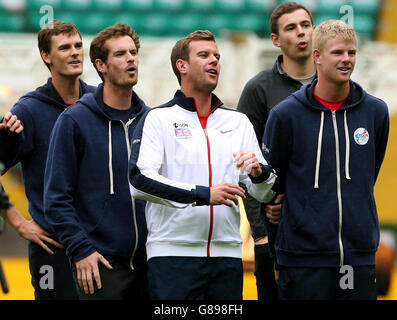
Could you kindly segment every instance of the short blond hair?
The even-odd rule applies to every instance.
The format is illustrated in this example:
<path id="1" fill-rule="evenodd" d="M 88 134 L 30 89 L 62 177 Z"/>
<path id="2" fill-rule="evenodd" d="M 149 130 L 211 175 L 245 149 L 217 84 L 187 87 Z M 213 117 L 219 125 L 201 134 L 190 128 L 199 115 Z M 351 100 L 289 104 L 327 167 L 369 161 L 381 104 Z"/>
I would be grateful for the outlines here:
<path id="1" fill-rule="evenodd" d="M 312 46 L 313 50 L 318 50 L 321 52 L 324 48 L 326 43 L 331 39 L 351 40 L 356 41 L 356 35 L 354 29 L 348 24 L 340 20 L 327 20 L 316 26 L 312 34 Z"/>

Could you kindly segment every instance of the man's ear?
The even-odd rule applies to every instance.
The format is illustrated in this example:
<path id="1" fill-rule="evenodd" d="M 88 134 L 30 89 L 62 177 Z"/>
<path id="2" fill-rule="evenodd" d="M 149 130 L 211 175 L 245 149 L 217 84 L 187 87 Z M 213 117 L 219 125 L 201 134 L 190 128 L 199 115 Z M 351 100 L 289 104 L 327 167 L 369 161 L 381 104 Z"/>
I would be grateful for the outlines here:
<path id="1" fill-rule="evenodd" d="M 95 65 L 99 72 L 103 73 L 102 74 L 106 72 L 107 70 L 106 65 L 103 61 L 103 60 L 98 58 L 96 59 L 95 60 Z"/>
<path id="2" fill-rule="evenodd" d="M 176 62 L 176 66 L 180 73 L 181 74 L 186 74 L 186 73 L 188 70 L 188 66 L 189 66 L 188 62 L 182 59 L 178 59 Z"/>
<path id="3" fill-rule="evenodd" d="M 276 47 L 280 48 L 280 44 L 279 37 L 277 34 L 273 33 L 271 33 L 270 38 L 273 43 Z"/>
<path id="4" fill-rule="evenodd" d="M 43 50 L 40 52 L 42 59 L 46 64 L 51 65 L 51 59 L 50 54 L 46 52 Z"/>
<path id="5" fill-rule="evenodd" d="M 314 49 L 312 54 L 313 56 L 314 61 L 316 64 L 317 65 L 321 64 L 320 60 L 321 54 L 319 50 L 320 49 Z"/>

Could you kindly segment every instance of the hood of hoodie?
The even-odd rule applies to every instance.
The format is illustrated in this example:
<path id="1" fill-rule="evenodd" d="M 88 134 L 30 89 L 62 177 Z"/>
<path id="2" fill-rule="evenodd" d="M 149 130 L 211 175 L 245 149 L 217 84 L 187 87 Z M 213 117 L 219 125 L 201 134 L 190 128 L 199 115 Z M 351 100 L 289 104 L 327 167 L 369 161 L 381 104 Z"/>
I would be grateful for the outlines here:
<path id="1" fill-rule="evenodd" d="M 108 114 L 106 114 L 104 110 L 103 93 L 103 84 L 99 84 L 94 94 L 85 95 L 81 98 L 79 102 L 86 106 L 93 112 L 101 117 L 102 117 L 108 121 L 120 121 L 115 119 L 110 118 Z M 143 100 L 140 99 L 137 94 L 133 90 L 131 99 L 132 111 L 131 115 L 133 119 L 138 116 L 147 111 L 147 107 Z"/>
<path id="2" fill-rule="evenodd" d="M 318 139 L 316 159 L 315 174 L 314 189 L 319 189 L 320 162 L 322 150 L 324 118 L 324 112 L 330 112 L 330 110 L 317 100 L 314 96 L 314 89 L 318 80 L 316 78 L 312 83 L 302 87 L 303 88 L 292 95 L 305 106 L 318 111 L 320 115 L 320 125 L 318 135 Z M 344 121 L 345 145 L 346 145 L 345 156 L 345 176 L 347 180 L 350 180 L 350 141 L 348 125 L 348 118 L 347 114 L 348 110 L 353 108 L 361 103 L 365 98 L 367 94 L 360 85 L 350 80 L 350 91 L 348 96 L 338 111 L 343 112 Z M 338 153 L 337 157 L 339 157 Z"/>
<path id="3" fill-rule="evenodd" d="M 88 94 L 83 96 L 77 103 L 80 103 L 86 107 L 92 112 L 100 118 L 107 122 L 108 122 L 108 147 L 109 161 L 108 165 L 110 182 L 110 194 L 114 194 L 113 173 L 113 166 L 112 155 L 113 151 L 112 134 L 112 123 L 116 123 L 120 124 L 120 119 L 112 119 L 109 115 L 105 113 L 104 109 L 103 94 L 103 84 L 100 84 L 97 89 L 93 94 Z M 149 109 L 143 101 L 138 96 L 134 91 L 132 94 L 131 103 L 132 107 L 130 119 L 127 123 L 122 125 L 128 128 L 135 118 L 139 117 L 145 113 Z M 130 153 L 131 151 L 129 142 L 127 144 L 128 158 L 130 157 Z M 131 137 L 126 137 L 126 139 L 130 139 Z"/>
<path id="4" fill-rule="evenodd" d="M 52 78 L 49 78 L 46 84 L 37 88 L 36 90 L 30 92 L 23 96 L 23 99 L 27 97 L 39 100 L 45 103 L 64 110 L 67 106 L 62 98 L 57 91 L 52 83 Z M 86 93 L 94 91 L 95 87 L 87 85 L 83 80 L 79 79 L 80 98 Z"/>
<path id="5" fill-rule="evenodd" d="M 322 105 L 318 100 L 314 98 L 314 89 L 316 84 L 318 80 L 316 78 L 312 83 L 304 86 L 301 89 L 294 93 L 292 95 L 304 105 L 311 109 L 315 109 L 319 111 L 329 111 L 329 109 Z M 350 80 L 350 92 L 348 96 L 342 105 L 338 110 L 344 111 L 354 107 L 362 102 L 367 94 L 360 85 Z"/>

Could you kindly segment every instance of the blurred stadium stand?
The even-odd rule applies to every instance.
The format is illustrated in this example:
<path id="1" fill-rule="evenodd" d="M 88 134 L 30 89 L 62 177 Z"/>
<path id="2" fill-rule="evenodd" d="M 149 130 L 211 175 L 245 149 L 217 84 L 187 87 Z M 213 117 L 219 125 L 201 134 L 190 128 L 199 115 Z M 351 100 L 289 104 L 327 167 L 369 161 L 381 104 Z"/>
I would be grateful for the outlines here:
<path id="1" fill-rule="evenodd" d="M 127 23 L 133 26 L 141 36 L 181 36 L 199 28 L 208 28 L 217 35 L 224 31 L 253 32 L 260 36 L 269 36 L 269 19 L 271 11 L 279 4 L 286 1 L 274 0 L 17 0 L 0 0 L 0 32 L 37 32 L 40 28 L 40 20 L 38 14 L 42 6 L 47 5 L 53 7 L 55 19 L 71 21 L 76 24 L 84 34 L 95 34 L 105 27 L 119 21 Z M 348 5 L 354 9 L 354 26 L 357 32 L 363 37 L 372 39 L 376 32 L 377 19 L 381 0 L 331 0 L 296 0 L 311 9 L 316 23 L 331 18 L 340 19 L 341 15 L 340 10 L 341 6 Z"/>

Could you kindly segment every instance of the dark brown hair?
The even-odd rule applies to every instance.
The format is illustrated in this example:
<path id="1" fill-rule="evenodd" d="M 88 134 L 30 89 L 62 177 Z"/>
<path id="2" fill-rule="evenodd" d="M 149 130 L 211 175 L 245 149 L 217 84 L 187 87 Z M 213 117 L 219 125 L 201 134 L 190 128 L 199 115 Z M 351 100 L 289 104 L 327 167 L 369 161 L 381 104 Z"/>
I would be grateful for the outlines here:
<path id="1" fill-rule="evenodd" d="M 206 40 L 215 42 L 215 38 L 213 34 L 208 30 L 196 30 L 185 37 L 181 38 L 174 46 L 171 53 L 171 64 L 174 72 L 177 77 L 179 84 L 181 83 L 181 78 L 180 73 L 176 65 L 177 60 L 181 59 L 185 61 L 189 61 L 189 45 L 191 41 L 200 40 Z"/>
<path id="2" fill-rule="evenodd" d="M 66 34 L 71 35 L 78 34 L 82 39 L 79 29 L 73 24 L 69 22 L 61 21 L 57 20 L 53 20 L 44 25 L 43 27 L 38 33 L 38 46 L 40 53 L 44 51 L 44 52 L 49 53 L 51 52 L 51 47 L 52 37 L 61 34 Z M 50 69 L 50 65 L 44 62 L 46 66 Z"/>
<path id="3" fill-rule="evenodd" d="M 301 9 L 305 10 L 308 14 L 310 18 L 312 24 L 313 26 L 313 19 L 312 15 L 308 9 L 301 4 L 300 4 L 296 2 L 286 2 L 278 6 L 273 10 L 270 20 L 270 27 L 271 33 L 273 33 L 277 35 L 279 34 L 278 26 L 278 22 L 281 16 L 295 11 Z"/>
<path id="4" fill-rule="evenodd" d="M 139 37 L 134 29 L 132 29 L 129 25 L 122 23 L 117 23 L 116 25 L 110 26 L 99 32 L 96 36 L 92 41 L 90 47 L 90 59 L 94 66 L 99 76 L 104 80 L 102 73 L 97 69 L 95 62 L 96 59 L 100 59 L 106 63 L 109 52 L 109 49 L 105 47 L 105 42 L 109 39 L 116 37 L 126 36 L 130 36 L 134 42 L 138 52 L 140 47 Z"/>

